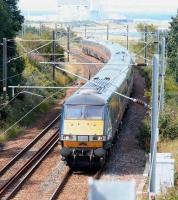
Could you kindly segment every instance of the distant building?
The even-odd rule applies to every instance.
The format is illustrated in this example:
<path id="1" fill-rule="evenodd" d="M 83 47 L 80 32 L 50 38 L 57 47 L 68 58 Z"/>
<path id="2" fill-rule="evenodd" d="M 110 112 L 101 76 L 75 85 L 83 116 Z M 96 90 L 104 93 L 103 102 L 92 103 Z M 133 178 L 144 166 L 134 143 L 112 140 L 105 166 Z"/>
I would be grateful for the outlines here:
<path id="1" fill-rule="evenodd" d="M 94 20 L 98 21 L 96 20 L 101 20 L 103 17 L 103 10 L 101 2 L 101 0 L 91 0 L 91 6 L 90 15 L 90 19 L 96 21 Z"/>
<path id="2" fill-rule="evenodd" d="M 62 21 L 71 21 L 88 20 L 90 16 L 91 2 L 91 0 L 58 0 L 58 4 L 59 20 Z"/>

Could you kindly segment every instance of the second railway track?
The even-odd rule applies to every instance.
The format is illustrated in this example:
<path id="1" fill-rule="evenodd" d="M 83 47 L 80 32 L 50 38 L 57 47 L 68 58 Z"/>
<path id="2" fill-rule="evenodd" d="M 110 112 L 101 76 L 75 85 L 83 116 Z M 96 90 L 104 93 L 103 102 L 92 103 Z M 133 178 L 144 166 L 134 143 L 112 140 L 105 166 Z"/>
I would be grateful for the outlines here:
<path id="1" fill-rule="evenodd" d="M 22 187 L 27 179 L 31 177 L 36 168 L 37 168 L 47 155 L 54 147 L 59 141 L 58 134 L 58 128 L 54 127 L 55 123 L 61 118 L 58 116 L 39 134 L 37 135 L 33 141 L 32 141 L 21 151 L 0 170 L 0 178 L 1 176 L 0 185 L 0 199 L 10 199 L 14 197 Z M 68 174 L 63 181 L 62 185 L 58 186 L 51 197 L 51 199 L 58 199 L 58 195 L 61 191 L 63 195 L 65 185 L 68 184 L 68 180 L 71 181 L 75 178 L 78 182 L 78 187 L 82 183 L 86 183 L 86 189 L 82 199 L 86 199 L 86 195 L 88 190 L 87 185 L 88 181 L 88 177 L 93 177 L 93 173 L 88 175 L 79 173 L 74 173 L 69 169 Z M 93 61 L 93 57 L 90 61 L 88 57 L 82 58 L 78 51 L 75 56 L 82 61 L 89 62 Z M 101 68 L 103 63 L 101 63 L 101 66 L 96 65 L 90 72 L 93 76 L 98 70 L 98 68 Z M 59 199 L 63 199 L 60 195 Z"/>
<path id="2" fill-rule="evenodd" d="M 6 165 L 3 168 L 0 172 L 1 179 L 0 186 L 0 198 L 3 199 L 9 199 L 13 197 L 18 191 L 27 178 L 29 177 L 38 166 L 41 162 L 46 156 L 54 147 L 58 142 L 59 139 L 58 134 L 59 129 L 54 127 L 56 123 L 60 118 L 60 116 L 58 116 L 38 135 L 37 135 L 35 139 L 30 143 L 18 154 Z"/>

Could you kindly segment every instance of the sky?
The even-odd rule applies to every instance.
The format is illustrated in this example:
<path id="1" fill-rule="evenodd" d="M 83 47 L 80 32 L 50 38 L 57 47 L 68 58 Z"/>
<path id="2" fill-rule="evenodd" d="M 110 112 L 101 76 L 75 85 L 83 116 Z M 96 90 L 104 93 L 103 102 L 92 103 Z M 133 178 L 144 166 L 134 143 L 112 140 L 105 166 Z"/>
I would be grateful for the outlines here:
<path id="1" fill-rule="evenodd" d="M 129 12 L 160 12 L 164 14 L 165 13 L 176 13 L 176 12 L 178 8 L 178 0 L 100 0 L 102 5 L 102 7 L 106 10 L 110 11 L 114 11 Z M 56 11 L 57 9 L 57 0 L 19 0 L 19 5 L 20 9 L 24 10 L 35 11 Z M 99 0 L 92 0 L 98 2 Z"/>

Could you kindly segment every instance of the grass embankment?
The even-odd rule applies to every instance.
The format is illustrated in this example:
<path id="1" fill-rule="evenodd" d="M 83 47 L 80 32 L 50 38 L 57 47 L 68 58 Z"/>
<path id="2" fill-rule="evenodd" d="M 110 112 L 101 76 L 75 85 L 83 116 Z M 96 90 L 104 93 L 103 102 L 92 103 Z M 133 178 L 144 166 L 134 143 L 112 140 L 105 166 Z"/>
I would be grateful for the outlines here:
<path id="1" fill-rule="evenodd" d="M 165 104 L 164 111 L 160 116 L 159 125 L 159 129 L 160 139 L 158 145 L 158 152 L 162 153 L 160 152 L 172 153 L 172 155 L 175 160 L 175 188 L 171 189 L 165 194 L 161 195 L 158 200 L 178 200 L 178 145 L 178 98 L 177 94 L 178 90 L 178 85 L 172 76 L 172 73 L 168 70 L 167 74 L 165 78 Z M 150 139 L 150 123 L 151 121 L 150 116 L 146 116 L 146 118 L 144 119 L 140 128 L 140 132 L 139 136 L 138 136 L 141 147 L 145 149 L 148 153 L 149 151 Z M 143 70 L 140 70 L 140 72 L 145 78 L 147 86 L 145 93 L 145 97 L 146 95 L 148 99 L 150 102 L 151 74 L 151 69 L 147 68 Z"/>
<path id="2" fill-rule="evenodd" d="M 41 95 L 42 97 L 32 95 L 25 93 L 20 94 L 12 101 L 6 106 L 1 108 L 1 112 L 4 116 L 1 116 L 3 120 L 0 121 L 0 133 L 2 133 L 13 124 L 46 98 L 50 96 L 52 97 L 45 100 L 41 105 L 36 108 L 27 116 L 16 125 L 12 128 L 4 135 L 0 135 L 0 144 L 8 140 L 16 137 L 23 132 L 26 127 L 30 125 L 38 119 L 42 114 L 47 113 L 58 100 L 64 97 L 65 93 L 64 88 L 58 91 L 50 89 L 46 90 L 47 89 L 43 89 L 39 90 L 35 89 L 33 90 L 29 90 L 29 92 L 35 93 Z M 54 82 L 52 79 L 52 70 L 51 66 L 46 66 L 39 64 L 39 59 L 49 59 L 49 57 L 44 58 L 39 56 L 28 55 L 24 55 L 23 60 L 24 66 L 25 66 L 21 82 L 18 84 L 22 85 L 43 86 L 63 86 L 70 83 L 72 80 L 72 78 L 66 74 L 56 70 L 56 78 Z M 33 44 L 27 48 L 24 43 L 24 48 L 29 51 L 43 44 Z M 18 50 L 20 55 L 24 53 L 22 48 L 18 45 Z M 52 47 L 48 46 L 43 53 L 48 51 Z M 36 39 L 34 35 L 27 39 Z M 61 53 L 62 51 L 59 46 L 58 49 Z M 45 33 L 45 39 L 47 39 Z M 15 91 L 20 92 L 21 90 Z M 28 91 L 26 88 L 25 91 Z"/>

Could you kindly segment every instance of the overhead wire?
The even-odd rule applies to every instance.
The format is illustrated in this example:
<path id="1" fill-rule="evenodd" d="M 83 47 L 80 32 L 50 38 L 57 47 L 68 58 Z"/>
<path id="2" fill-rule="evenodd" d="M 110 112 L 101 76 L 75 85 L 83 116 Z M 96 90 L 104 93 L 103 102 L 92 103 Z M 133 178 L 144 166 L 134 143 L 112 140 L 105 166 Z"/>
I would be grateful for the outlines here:
<path id="1" fill-rule="evenodd" d="M 4 79 L 1 79 L 0 82 L 2 82 L 6 80 L 11 79 L 15 77 L 19 76 L 23 74 L 23 72 L 15 75 L 13 75 L 8 77 Z"/>
<path id="2" fill-rule="evenodd" d="M 153 61 L 140 55 L 136 55 L 141 58 L 142 58 L 147 61 L 150 62 L 151 62 Z"/>
<path id="3" fill-rule="evenodd" d="M 5 134 L 3 135 L 8 134 L 6 133 L 21 121 L 33 111 L 43 103 L 47 100 L 51 98 L 53 96 L 59 92 L 60 91 L 56 92 L 53 94 L 49 96 L 44 99 L 38 104 L 29 111 L 18 120 L 3 132 L 2 134 Z"/>
<path id="4" fill-rule="evenodd" d="M 28 52 L 26 52 L 23 54 L 17 57 L 11 59 L 7 62 L 10 63 L 12 61 L 14 61 L 21 58 L 26 54 L 29 54 L 44 47 L 52 43 L 51 41 L 39 47 Z"/>
<path id="5" fill-rule="evenodd" d="M 151 107 L 145 102 L 139 99 L 132 98 L 125 95 L 121 93 L 114 91 L 114 93 L 119 95 L 120 96 L 125 98 L 135 103 L 137 103 L 143 105 L 144 105 L 144 107 L 151 109 Z M 99 86 L 98 84 L 93 81 L 90 80 L 82 76 L 76 74 L 70 71 L 65 69 L 58 66 L 58 68 L 56 65 L 56 69 L 58 69 L 65 72 L 70 74 L 85 81 L 88 81 L 94 84 L 94 85 Z M 112 85 L 115 87 L 118 87 L 114 85 Z M 105 89 L 109 90 L 108 88 Z"/>
<path id="6" fill-rule="evenodd" d="M 40 64 L 49 64 L 62 65 L 66 65 L 70 64 L 75 65 L 85 65 L 83 64 L 90 65 L 100 65 L 103 63 L 95 62 L 96 63 L 92 62 L 93 63 L 89 62 L 88 63 L 86 62 L 82 62 L 84 63 L 78 62 L 54 62 L 50 61 L 52 62 L 40 62 Z M 119 65 L 124 63 L 118 63 L 120 62 L 116 63 L 105 63 L 108 65 Z M 135 66 L 135 64 L 130 64 L 130 66 Z"/>
<path id="7" fill-rule="evenodd" d="M 33 52 L 33 51 L 37 51 L 39 49 L 44 47 L 44 45 L 33 50 L 28 52 L 26 51 L 25 47 L 22 47 L 24 46 L 19 43 L 19 45 L 25 52 L 25 54 L 29 54 Z M 23 74 L 23 72 L 15 75 L 13 75 L 8 77 L 4 79 L 1 79 L 0 82 L 3 82 L 5 80 L 11 79 L 15 77 L 19 76 Z M 15 60 L 22 57 L 24 55 L 20 55 L 22 56 L 19 56 L 15 58 L 10 59 L 8 62 L 8 63 L 12 61 L 13 60 Z M 45 44 L 45 46 L 47 45 L 49 44 Z"/>
<path id="8" fill-rule="evenodd" d="M 136 53 L 136 56 L 142 52 L 145 48 L 154 42 L 154 40 L 153 40 L 148 43 L 140 50 Z"/>
<path id="9" fill-rule="evenodd" d="M 25 87 L 23 90 L 19 92 L 11 99 L 9 99 L 11 100 L 6 103 L 4 103 L 5 105 L 1 108 L 0 109 L 1 110 L 2 110 L 14 100 L 18 95 L 26 89 Z"/>
<path id="10" fill-rule="evenodd" d="M 50 42 L 46 44 L 39 47 L 35 49 L 25 53 L 26 54 L 28 54 L 38 50 L 44 47 L 45 46 L 46 46 L 52 42 L 53 41 L 55 41 L 53 40 L 18 40 L 21 41 L 26 41 L 31 42 L 35 41 L 33 42 L 38 41 L 48 41 Z M 24 56 L 22 55 L 20 56 L 19 56 L 15 58 L 10 59 L 8 62 L 12 62 L 10 61 L 18 59 Z M 141 51 L 145 50 L 143 49 L 146 48 L 146 46 L 148 46 L 151 42 L 147 44 Z M 83 63 L 86 64 L 92 64 L 90 63 Z M 71 74 L 75 76 L 75 74 L 73 73 Z M 82 77 L 78 77 L 80 76 L 77 77 L 82 79 Z M 59 40 L 55 40 L 56 41 L 60 42 L 59 41 Z M 95 63 L 93 64 L 97 64 L 99 63 Z M 136 53 L 138 54 L 141 52 Z M 88 79 L 85 80 L 88 81 Z M 55 67 L 58 68 L 60 67 Z M 120 95 L 122 96 L 121 93 Z M 49 64 L 51 64 L 50 62 Z M 63 70 L 64 72 L 64 69 Z"/>
<path id="11" fill-rule="evenodd" d="M 4 103 L 4 107 L 0 108 L 1 111 L 3 109 L 8 105 L 19 95 L 24 92 L 26 88 L 22 88 L 24 89 L 14 95 L 15 96 L 6 103 Z M 30 77 L 32 77 L 34 80 L 34 77 L 33 72 Z"/>

